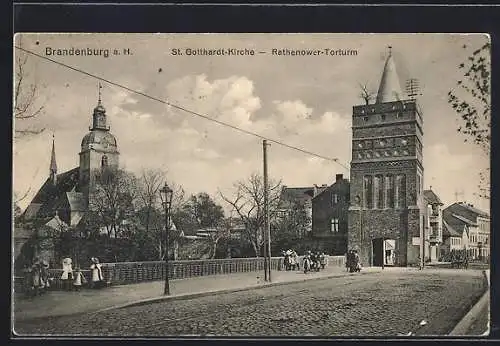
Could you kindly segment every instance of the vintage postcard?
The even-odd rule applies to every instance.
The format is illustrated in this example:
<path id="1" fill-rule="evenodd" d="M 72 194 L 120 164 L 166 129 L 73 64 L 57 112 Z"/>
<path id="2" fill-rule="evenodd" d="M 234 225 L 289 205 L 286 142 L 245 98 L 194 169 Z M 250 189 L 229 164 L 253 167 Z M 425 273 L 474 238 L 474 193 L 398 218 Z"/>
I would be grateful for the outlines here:
<path id="1" fill-rule="evenodd" d="M 356 337 L 483 336 L 489 334 L 490 192 L 490 36 L 483 34 L 51 34 L 24 33 L 14 36 L 13 143 L 12 331 L 16 336 L 157 337 L 197 336 L 226 337 Z"/>

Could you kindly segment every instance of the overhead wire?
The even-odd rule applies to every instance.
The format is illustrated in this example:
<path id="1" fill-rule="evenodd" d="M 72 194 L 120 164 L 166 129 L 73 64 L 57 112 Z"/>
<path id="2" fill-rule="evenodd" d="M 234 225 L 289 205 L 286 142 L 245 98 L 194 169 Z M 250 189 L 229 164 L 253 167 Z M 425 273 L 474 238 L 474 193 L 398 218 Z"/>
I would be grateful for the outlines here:
<path id="1" fill-rule="evenodd" d="M 315 157 L 325 160 L 334 162 L 349 171 L 349 167 L 338 160 L 338 158 L 333 158 L 310 151 L 303 148 L 288 144 L 280 140 L 269 138 L 259 134 L 216 119 L 204 114 L 191 110 L 180 105 L 174 104 L 170 102 L 131 88 L 121 84 L 102 77 L 56 60 L 47 57 L 24 48 L 17 46 L 14 47 L 26 53 L 74 71 L 87 76 L 109 84 L 128 91 L 137 95 L 159 102 L 168 106 L 182 111 L 187 113 L 235 130 L 245 134 L 260 138 L 287 148 L 293 150 Z"/>

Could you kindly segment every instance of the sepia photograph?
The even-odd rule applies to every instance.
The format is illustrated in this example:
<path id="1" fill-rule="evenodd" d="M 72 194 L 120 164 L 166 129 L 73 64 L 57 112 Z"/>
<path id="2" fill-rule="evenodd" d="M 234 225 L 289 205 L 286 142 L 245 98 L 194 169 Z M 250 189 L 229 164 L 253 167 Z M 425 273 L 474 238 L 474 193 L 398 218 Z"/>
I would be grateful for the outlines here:
<path id="1" fill-rule="evenodd" d="M 13 43 L 13 123 L 11 329 L 16 337 L 168 337 L 314 337 L 395 338 L 488 336 L 490 332 L 490 192 L 491 42 L 488 34 L 283 34 L 17 33 Z"/>

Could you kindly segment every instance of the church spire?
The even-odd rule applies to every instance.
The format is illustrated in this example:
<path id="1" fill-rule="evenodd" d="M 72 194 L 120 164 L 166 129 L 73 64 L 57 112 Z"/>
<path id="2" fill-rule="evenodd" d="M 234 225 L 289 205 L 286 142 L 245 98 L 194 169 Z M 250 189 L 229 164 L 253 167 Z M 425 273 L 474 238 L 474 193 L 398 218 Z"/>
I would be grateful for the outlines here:
<path id="1" fill-rule="evenodd" d="M 55 186 L 57 182 L 57 167 L 55 151 L 55 137 L 53 133 L 52 140 L 53 138 L 52 145 L 51 160 L 50 164 L 49 173 L 50 179 Z"/>
<path id="2" fill-rule="evenodd" d="M 386 102 L 399 101 L 402 97 L 402 93 L 397 73 L 396 68 L 392 54 L 392 48 L 393 47 L 389 46 L 389 51 L 384 67 L 376 99 L 376 103 L 382 103 Z"/>

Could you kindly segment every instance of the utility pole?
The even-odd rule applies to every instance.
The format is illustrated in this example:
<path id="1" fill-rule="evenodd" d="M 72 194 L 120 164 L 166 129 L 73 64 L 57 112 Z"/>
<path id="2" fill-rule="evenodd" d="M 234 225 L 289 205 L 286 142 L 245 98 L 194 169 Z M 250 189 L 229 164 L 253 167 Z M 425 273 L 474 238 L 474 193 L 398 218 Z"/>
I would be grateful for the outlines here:
<path id="1" fill-rule="evenodd" d="M 264 245 L 265 251 L 265 280 L 271 282 L 271 256 L 270 233 L 269 208 L 269 186 L 268 177 L 267 154 L 267 147 L 268 145 L 267 140 L 263 139 L 263 168 L 264 190 L 264 204 L 265 222 L 264 237 L 265 241 Z"/>

